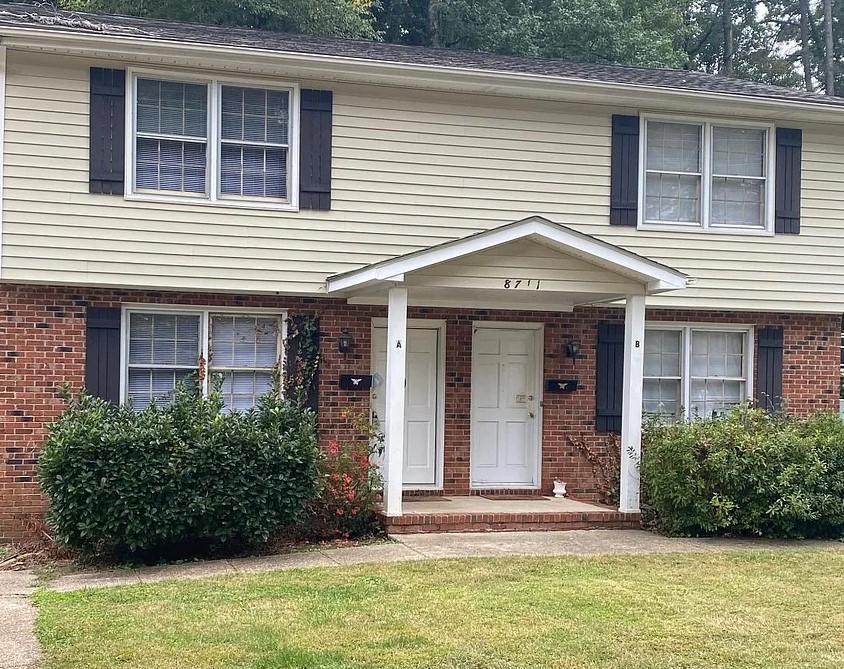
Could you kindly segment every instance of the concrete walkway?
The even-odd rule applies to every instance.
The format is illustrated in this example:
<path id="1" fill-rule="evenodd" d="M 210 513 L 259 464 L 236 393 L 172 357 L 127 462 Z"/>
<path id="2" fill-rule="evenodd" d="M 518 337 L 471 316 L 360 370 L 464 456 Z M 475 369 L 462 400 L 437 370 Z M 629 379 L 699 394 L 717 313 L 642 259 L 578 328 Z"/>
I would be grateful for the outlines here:
<path id="1" fill-rule="evenodd" d="M 35 586 L 35 577 L 31 572 L 19 571 L 0 572 L 0 669 L 35 669 L 40 666 L 41 654 L 35 635 L 35 625 L 36 613 L 30 598 Z"/>
<path id="2" fill-rule="evenodd" d="M 761 540 L 701 539 L 670 539 L 639 530 L 584 530 L 580 531 L 548 532 L 456 533 L 403 535 L 394 542 L 348 547 L 316 549 L 271 556 L 209 561 L 156 567 L 91 572 L 62 576 L 52 581 L 48 587 L 57 591 L 73 591 L 82 589 L 157 582 L 169 579 L 191 579 L 223 575 L 255 573 L 310 567 L 331 567 L 364 563 L 408 561 L 443 558 L 474 557 L 639 554 L 689 552 L 707 552 L 725 550 L 796 550 L 814 548 L 844 550 L 844 543 L 822 541 L 784 542 Z"/>

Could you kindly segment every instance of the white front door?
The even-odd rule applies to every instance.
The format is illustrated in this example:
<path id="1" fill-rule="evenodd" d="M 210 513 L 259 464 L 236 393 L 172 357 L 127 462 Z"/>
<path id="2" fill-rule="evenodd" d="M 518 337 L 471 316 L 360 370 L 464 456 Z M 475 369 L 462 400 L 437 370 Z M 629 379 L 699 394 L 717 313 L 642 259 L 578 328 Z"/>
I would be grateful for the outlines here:
<path id="1" fill-rule="evenodd" d="M 409 328 L 407 334 L 406 369 L 405 447 L 403 462 L 403 485 L 410 487 L 421 486 L 431 486 L 436 485 L 438 429 L 438 388 L 439 328 Z M 373 343 L 374 359 L 373 372 L 382 378 L 386 378 L 386 352 L 387 328 L 375 327 L 373 333 Z M 372 389 L 372 409 L 380 421 L 386 414 L 386 400 L 383 384 Z"/>
<path id="2" fill-rule="evenodd" d="M 508 329 L 504 327 L 476 327 L 473 334 L 472 367 L 471 477 L 473 487 L 536 487 L 538 483 L 539 403 L 539 373 L 537 359 L 540 338 L 538 329 Z"/>

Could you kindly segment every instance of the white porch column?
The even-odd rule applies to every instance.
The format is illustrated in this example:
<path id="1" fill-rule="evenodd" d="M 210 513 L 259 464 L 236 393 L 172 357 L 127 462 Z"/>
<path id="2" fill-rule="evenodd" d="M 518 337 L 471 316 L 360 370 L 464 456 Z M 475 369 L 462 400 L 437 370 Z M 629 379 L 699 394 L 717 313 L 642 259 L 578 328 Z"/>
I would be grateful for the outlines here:
<path id="1" fill-rule="evenodd" d="M 405 421 L 407 308 L 407 289 L 401 285 L 388 289 L 387 355 L 385 391 L 386 395 L 386 417 L 384 467 L 382 472 L 384 479 L 384 509 L 387 516 L 402 516 L 402 487 Z"/>
<path id="2" fill-rule="evenodd" d="M 619 511 L 624 512 L 638 512 L 640 508 L 639 464 L 641 452 L 642 409 L 645 319 L 645 297 L 641 295 L 630 295 L 626 297 L 625 316 L 624 361 L 624 374 L 622 408 L 621 455 L 620 472 L 620 498 Z"/>

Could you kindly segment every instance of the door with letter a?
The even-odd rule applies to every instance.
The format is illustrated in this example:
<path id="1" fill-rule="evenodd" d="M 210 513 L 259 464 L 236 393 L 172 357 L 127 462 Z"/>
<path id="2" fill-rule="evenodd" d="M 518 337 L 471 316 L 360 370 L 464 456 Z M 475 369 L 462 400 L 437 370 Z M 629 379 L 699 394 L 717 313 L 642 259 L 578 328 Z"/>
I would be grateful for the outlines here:
<path id="1" fill-rule="evenodd" d="M 406 369 L 405 445 L 403 463 L 403 485 L 410 488 L 419 487 L 433 487 L 437 486 L 439 429 L 439 363 L 440 329 L 436 327 L 409 327 L 407 334 Z M 373 330 L 373 372 L 376 379 L 386 379 L 387 337 L 387 328 L 376 326 Z M 381 423 L 382 431 L 386 408 L 385 387 L 382 383 L 372 388 L 372 411 Z"/>
<path id="2" fill-rule="evenodd" d="M 542 344 L 541 329 L 476 326 L 473 333 L 472 356 L 471 483 L 474 488 L 538 487 L 539 463 L 540 391 Z"/>

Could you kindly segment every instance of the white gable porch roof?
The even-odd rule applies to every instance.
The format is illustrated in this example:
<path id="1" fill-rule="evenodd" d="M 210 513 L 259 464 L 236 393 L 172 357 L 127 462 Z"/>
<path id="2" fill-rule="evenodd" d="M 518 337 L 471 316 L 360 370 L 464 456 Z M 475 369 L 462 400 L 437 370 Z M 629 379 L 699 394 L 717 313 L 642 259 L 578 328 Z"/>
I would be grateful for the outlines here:
<path id="1" fill-rule="evenodd" d="M 685 288 L 687 277 L 679 271 L 609 243 L 538 216 L 532 217 L 330 277 L 326 280 L 326 293 L 346 298 L 353 303 L 385 303 L 387 287 L 401 282 L 409 288 L 409 303 L 421 306 L 474 306 L 480 308 L 534 309 L 568 310 L 578 305 L 617 300 L 631 294 L 647 295 Z"/>

